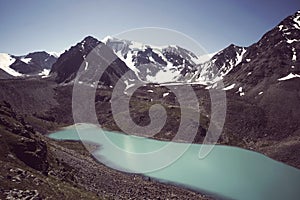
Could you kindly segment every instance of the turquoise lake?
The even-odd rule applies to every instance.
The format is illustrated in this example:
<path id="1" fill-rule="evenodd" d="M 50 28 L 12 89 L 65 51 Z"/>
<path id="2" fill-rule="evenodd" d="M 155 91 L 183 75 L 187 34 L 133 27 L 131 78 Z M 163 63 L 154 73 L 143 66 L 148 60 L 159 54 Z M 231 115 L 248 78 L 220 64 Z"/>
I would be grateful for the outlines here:
<path id="1" fill-rule="evenodd" d="M 216 145 L 207 157 L 199 160 L 199 151 L 202 145 L 198 144 L 189 145 L 182 143 L 178 143 L 159 141 L 141 137 L 131 136 L 109 131 L 105 131 L 94 125 L 86 124 L 80 124 L 75 126 L 71 126 L 56 132 L 49 135 L 50 138 L 62 140 L 80 140 L 97 144 L 101 147 L 93 153 L 93 156 L 106 165 L 119 170 L 136 173 L 141 173 L 145 175 L 162 181 L 180 185 L 205 193 L 212 194 L 215 198 L 226 199 L 249 200 L 300 200 L 300 170 L 276 161 L 258 153 L 235 147 Z"/>

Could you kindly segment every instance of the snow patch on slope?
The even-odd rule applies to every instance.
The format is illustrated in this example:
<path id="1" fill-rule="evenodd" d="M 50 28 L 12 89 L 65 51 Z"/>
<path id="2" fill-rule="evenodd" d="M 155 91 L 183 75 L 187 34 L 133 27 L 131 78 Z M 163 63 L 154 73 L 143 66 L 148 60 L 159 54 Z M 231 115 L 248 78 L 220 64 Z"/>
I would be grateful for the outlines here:
<path id="1" fill-rule="evenodd" d="M 178 71 L 173 71 L 169 64 L 169 68 L 168 66 L 163 70 L 158 71 L 155 75 L 156 76 L 152 76 L 148 75 L 146 77 L 148 82 L 149 81 L 155 83 L 164 83 L 176 81 L 178 80 L 176 79 L 180 74 L 180 72 Z"/>
<path id="2" fill-rule="evenodd" d="M 23 75 L 13 69 L 9 67 L 11 66 L 10 65 L 14 63 L 16 59 L 12 57 L 8 54 L 2 53 L 0 53 L 0 68 L 9 74 L 13 76 L 21 76 Z"/>
<path id="3" fill-rule="evenodd" d="M 294 27 L 298 29 L 300 29 L 300 16 L 298 16 L 294 18 L 293 21 L 295 22 Z"/>
<path id="4" fill-rule="evenodd" d="M 286 42 L 290 44 L 294 42 L 300 41 L 296 39 L 287 39 L 287 41 Z"/>
<path id="5" fill-rule="evenodd" d="M 296 61 L 297 57 L 296 55 L 296 51 L 294 47 L 292 49 L 293 56 L 292 57 L 292 61 Z"/>
<path id="6" fill-rule="evenodd" d="M 33 59 L 31 58 L 26 58 L 24 57 L 20 59 L 21 61 L 27 64 L 29 64 L 29 62 Z"/>
<path id="7" fill-rule="evenodd" d="M 124 82 L 126 86 L 124 91 L 126 92 L 127 90 L 135 85 L 134 83 L 129 83 L 128 79 L 127 81 L 126 79 Z M 111 86 L 110 86 L 111 88 L 113 87 Z"/>
<path id="8" fill-rule="evenodd" d="M 197 64 L 201 64 L 206 62 L 210 60 L 214 55 L 218 53 L 219 52 L 213 52 L 215 53 L 211 53 L 203 55 L 198 56 L 198 57 L 197 61 L 196 59 L 191 59 Z"/>
<path id="9" fill-rule="evenodd" d="M 246 50 L 244 47 L 242 51 L 240 54 L 237 54 L 236 63 L 235 65 L 237 65 L 242 61 L 243 57 L 246 52 Z"/>
<path id="10" fill-rule="evenodd" d="M 224 88 L 222 89 L 226 91 L 229 90 L 230 90 L 234 88 L 235 84 L 233 84 L 228 86 Z"/>
<path id="11" fill-rule="evenodd" d="M 283 81 L 295 78 L 300 78 L 300 75 L 292 73 L 291 73 L 286 76 L 278 79 L 278 81 Z"/>
<path id="12" fill-rule="evenodd" d="M 242 87 L 239 87 L 238 91 L 236 92 L 239 93 L 240 96 L 244 96 L 245 94 L 245 92 L 244 92 Z"/>
<path id="13" fill-rule="evenodd" d="M 121 51 L 116 51 L 118 52 L 115 52 L 118 57 L 124 62 L 125 62 L 128 67 L 134 72 L 137 77 L 139 77 L 140 70 L 136 68 L 136 66 L 134 64 L 133 59 L 133 55 L 131 51 L 127 53 L 127 55 L 125 59 L 124 56 L 123 56 Z"/>
<path id="14" fill-rule="evenodd" d="M 42 77 L 42 78 L 46 78 L 49 77 L 50 71 L 52 70 L 48 69 L 42 69 L 44 70 L 37 75 L 43 76 Z"/>
<path id="15" fill-rule="evenodd" d="M 169 95 L 169 92 L 167 92 L 163 94 L 163 97 L 165 97 Z"/>

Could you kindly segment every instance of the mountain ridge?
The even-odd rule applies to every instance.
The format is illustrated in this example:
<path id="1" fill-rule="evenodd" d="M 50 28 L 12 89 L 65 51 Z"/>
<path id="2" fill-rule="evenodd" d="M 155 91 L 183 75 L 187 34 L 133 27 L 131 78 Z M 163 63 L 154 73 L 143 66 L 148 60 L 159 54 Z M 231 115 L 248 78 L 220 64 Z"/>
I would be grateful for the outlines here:
<path id="1" fill-rule="evenodd" d="M 35 51 L 37 52 L 28 53 L 27 55 L 19 56 L 12 55 L 5 53 L 1 53 L 0 56 L 0 69 L 4 71 L 7 74 L 0 77 L 5 78 L 5 76 L 12 77 L 10 78 L 17 77 L 34 76 L 38 75 L 43 76 L 49 75 L 48 74 L 53 64 L 56 62 L 57 58 L 51 54 L 44 51 Z"/>
<path id="2" fill-rule="evenodd" d="M 116 84 L 119 79 L 126 73 L 129 72 L 131 79 L 135 79 L 133 73 L 130 73 L 130 70 L 125 63 L 116 56 L 113 51 L 100 41 L 95 38 L 91 36 L 87 36 L 80 42 L 73 46 L 62 54 L 61 55 L 53 66 L 50 73 L 50 77 L 54 78 L 57 83 L 68 83 L 73 81 L 76 76 L 83 78 L 86 83 L 94 84 L 98 81 L 96 76 L 94 77 L 97 71 L 101 71 L 105 66 L 105 70 L 102 75 L 99 82 L 110 86 Z M 114 60 L 108 63 L 104 55 L 108 58 L 113 58 Z M 93 58 L 89 60 L 87 56 L 91 53 Z M 80 68 L 84 63 L 85 68 L 79 72 Z"/>

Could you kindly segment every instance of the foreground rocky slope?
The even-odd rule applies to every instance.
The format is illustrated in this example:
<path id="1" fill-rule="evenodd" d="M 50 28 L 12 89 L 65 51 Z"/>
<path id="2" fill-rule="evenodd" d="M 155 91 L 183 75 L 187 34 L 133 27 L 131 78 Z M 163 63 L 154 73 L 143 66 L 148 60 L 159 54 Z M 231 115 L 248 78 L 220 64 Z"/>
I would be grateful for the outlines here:
<path id="1" fill-rule="evenodd" d="M 81 143 L 68 141 L 62 142 L 50 140 L 36 132 L 33 127 L 26 122 L 24 118 L 16 114 L 9 103 L 5 102 L 0 102 L 0 161 L 1 165 L 0 174 L 0 198 L 5 199 L 109 199 L 115 198 L 122 199 L 127 199 L 141 197 L 153 199 L 157 198 L 188 199 L 211 199 L 194 192 L 188 191 L 177 187 L 164 184 L 133 174 L 126 174 L 110 169 L 95 161 Z M 91 144 L 91 148 L 97 148 L 97 146 Z"/>

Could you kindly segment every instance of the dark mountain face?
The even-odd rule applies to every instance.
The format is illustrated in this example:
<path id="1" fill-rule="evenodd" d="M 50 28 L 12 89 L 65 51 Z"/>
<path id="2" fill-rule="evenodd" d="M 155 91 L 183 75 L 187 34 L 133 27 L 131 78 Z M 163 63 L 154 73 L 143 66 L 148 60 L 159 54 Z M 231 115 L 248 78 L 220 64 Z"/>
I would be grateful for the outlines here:
<path id="1" fill-rule="evenodd" d="M 91 37 L 86 37 L 85 39 L 74 46 L 73 46 L 68 50 L 63 53 L 58 59 L 56 63 L 53 66 L 51 70 L 50 74 L 55 74 L 55 80 L 57 83 L 68 82 L 74 79 L 79 68 L 87 54 L 88 54 L 96 47 L 101 43 L 97 40 Z"/>
<path id="2" fill-rule="evenodd" d="M 185 49 L 178 46 L 172 47 L 173 46 L 166 48 L 163 50 L 163 54 L 169 62 L 171 62 L 173 66 L 176 66 L 180 70 L 180 74 L 184 77 L 187 73 L 192 72 L 194 72 L 194 70 L 193 70 L 199 61 L 198 62 L 194 62 L 193 59 L 196 60 L 200 59 L 193 53 Z"/>
<path id="3" fill-rule="evenodd" d="M 225 81 L 233 83 L 236 82 L 248 85 L 251 87 L 256 85 L 263 81 L 275 83 L 281 78 L 286 76 L 291 73 L 294 74 L 300 74 L 300 13 L 298 12 L 293 15 L 286 18 L 277 26 L 268 32 L 256 43 L 248 47 L 247 51 L 244 55 L 241 63 L 238 65 L 226 76 Z"/>
<path id="4" fill-rule="evenodd" d="M 57 61 L 57 58 L 55 56 L 51 55 L 48 53 L 44 51 L 40 51 L 42 52 L 36 52 L 30 53 L 25 56 L 25 58 L 29 58 L 33 59 L 31 61 L 35 63 L 37 65 L 41 67 L 41 69 L 51 69 L 52 65 Z"/>
<path id="5" fill-rule="evenodd" d="M 0 69 L 0 79 L 8 79 L 15 78 L 13 76 L 4 71 L 5 70 Z"/>
<path id="6" fill-rule="evenodd" d="M 215 67 L 213 69 L 213 73 L 225 74 L 229 72 L 232 68 L 232 67 L 237 65 L 240 62 L 243 55 L 246 50 L 246 48 L 240 47 L 232 44 L 226 48 L 218 53 L 212 57 L 211 61 L 214 62 Z"/>
<path id="7" fill-rule="evenodd" d="M 18 72 L 22 74 L 29 75 L 36 75 L 42 73 L 46 68 L 46 70 L 50 70 L 53 64 L 56 62 L 57 58 L 52 55 L 51 55 L 44 51 L 40 52 L 38 52 L 30 53 L 25 56 L 12 56 L 17 60 L 9 67 L 11 68 Z"/>
<path id="8" fill-rule="evenodd" d="M 41 67 L 36 64 L 32 63 L 26 63 L 19 59 L 15 59 L 17 60 L 9 67 L 11 68 L 18 72 L 22 74 L 30 75 L 35 74 L 37 74 L 42 71 Z"/>
<path id="9" fill-rule="evenodd" d="M 138 50 L 137 55 L 134 55 L 132 60 L 135 64 L 135 66 L 144 65 L 142 64 L 147 64 L 151 63 L 150 58 L 152 57 L 154 61 L 160 64 L 161 65 L 166 66 L 167 64 L 157 53 L 153 52 L 152 48 L 150 47 L 148 47 L 144 50 L 139 51 Z M 125 56 L 126 58 L 126 55 Z"/>
<path id="10" fill-rule="evenodd" d="M 123 61 L 120 60 L 113 52 L 113 51 L 104 44 L 94 38 L 89 36 L 79 43 L 72 47 L 67 51 L 61 55 L 57 61 L 53 66 L 51 72 L 50 71 L 51 76 L 55 77 L 55 81 L 58 83 L 67 83 L 73 80 L 79 72 L 81 76 L 82 77 L 86 77 L 85 81 L 92 83 L 98 81 L 94 75 L 96 71 L 100 69 L 109 65 L 104 72 L 100 80 L 100 81 L 106 85 L 112 85 L 116 83 L 124 74 L 130 70 Z M 87 60 L 86 57 L 93 50 L 92 56 L 95 56 L 94 59 Z M 112 57 L 116 58 L 112 63 L 108 64 L 106 58 L 110 58 Z M 78 72 L 82 63 L 86 65 L 85 70 Z"/>
<path id="11" fill-rule="evenodd" d="M 300 99 L 300 65 L 299 58 L 300 54 L 300 11 L 283 20 L 280 24 L 268 32 L 256 43 L 248 47 L 239 64 L 234 67 L 223 79 L 225 86 L 232 86 L 227 88 L 228 107 L 227 120 L 228 123 L 226 127 L 227 131 L 238 133 L 241 135 L 246 134 L 244 137 L 256 142 L 258 144 L 263 141 L 267 144 L 272 142 L 278 143 L 278 149 L 282 148 L 280 152 L 288 151 L 288 145 L 279 145 L 281 143 L 287 143 L 295 140 L 294 138 L 299 136 L 300 126 L 299 127 L 300 111 L 299 103 Z M 255 123 L 250 123 L 251 117 Z"/>

